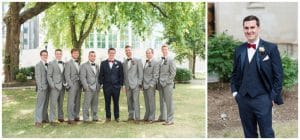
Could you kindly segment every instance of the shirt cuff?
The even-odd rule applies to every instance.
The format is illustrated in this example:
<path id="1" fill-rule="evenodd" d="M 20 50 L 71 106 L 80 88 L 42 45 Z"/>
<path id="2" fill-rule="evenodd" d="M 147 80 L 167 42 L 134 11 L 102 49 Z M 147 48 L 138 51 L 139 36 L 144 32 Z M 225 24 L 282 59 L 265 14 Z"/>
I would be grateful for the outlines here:
<path id="1" fill-rule="evenodd" d="M 238 93 L 239 92 L 234 92 L 232 94 L 234 98 Z"/>

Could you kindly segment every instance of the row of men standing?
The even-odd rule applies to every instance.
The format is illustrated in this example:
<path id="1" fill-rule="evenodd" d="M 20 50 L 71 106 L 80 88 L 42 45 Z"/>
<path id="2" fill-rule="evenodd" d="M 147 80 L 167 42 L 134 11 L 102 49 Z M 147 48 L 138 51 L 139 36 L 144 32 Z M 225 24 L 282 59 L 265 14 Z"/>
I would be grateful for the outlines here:
<path id="1" fill-rule="evenodd" d="M 126 58 L 123 63 L 115 59 L 116 50 L 113 48 L 108 48 L 108 58 L 101 62 L 100 66 L 95 64 L 96 54 L 94 51 L 90 51 L 88 57 L 88 61 L 80 65 L 79 59 L 79 50 L 75 49 L 71 50 L 72 59 L 65 63 L 61 61 L 62 55 L 62 50 L 58 49 L 55 50 L 55 59 L 47 64 L 48 53 L 45 49 L 40 52 L 41 61 L 35 66 L 35 76 L 37 87 L 37 97 L 35 117 L 35 126 L 39 127 L 44 123 L 50 122 L 51 125 L 57 125 L 56 116 L 56 111 L 59 123 L 64 121 L 63 105 L 65 90 L 69 92 L 67 105 L 68 119 L 68 124 L 74 124 L 79 121 L 81 92 L 83 88 L 84 94 L 84 98 L 82 110 L 83 114 L 83 122 L 87 123 L 91 122 L 89 118 L 91 111 L 92 121 L 98 121 L 98 108 L 99 92 L 102 87 L 105 101 L 106 122 L 111 121 L 111 98 L 114 106 L 113 111 L 115 121 L 119 122 L 119 100 L 121 87 L 125 86 L 128 108 L 128 121 L 140 122 L 140 107 L 139 98 L 140 90 L 144 91 L 145 106 L 146 110 L 143 121 L 151 123 L 156 122 L 164 122 L 163 125 L 173 125 L 173 119 L 174 110 L 173 99 L 173 82 L 176 72 L 175 62 L 168 55 L 168 46 L 164 44 L 161 48 L 163 55 L 160 60 L 153 59 L 154 50 L 150 48 L 146 50 L 146 57 L 147 59 L 143 67 L 141 59 L 133 57 L 131 46 L 127 45 L 125 49 Z M 160 99 L 160 116 L 155 121 L 155 91 L 158 90 Z M 50 114 L 48 118 L 48 106 L 50 100 Z"/>

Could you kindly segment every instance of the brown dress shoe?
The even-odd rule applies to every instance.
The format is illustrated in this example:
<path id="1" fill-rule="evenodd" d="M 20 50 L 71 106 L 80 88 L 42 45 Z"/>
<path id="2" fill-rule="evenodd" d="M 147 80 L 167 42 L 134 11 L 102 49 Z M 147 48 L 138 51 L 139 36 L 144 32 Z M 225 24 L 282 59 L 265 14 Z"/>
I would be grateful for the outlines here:
<path id="1" fill-rule="evenodd" d="M 58 119 L 59 122 L 64 122 L 64 119 Z"/>
<path id="2" fill-rule="evenodd" d="M 110 118 L 106 118 L 105 122 L 110 122 L 112 120 Z"/>
<path id="3" fill-rule="evenodd" d="M 55 126 L 59 125 L 58 124 L 57 122 L 50 122 L 50 125 Z"/>
<path id="4" fill-rule="evenodd" d="M 40 128 L 42 125 L 42 123 L 36 122 L 35 125 L 35 127 Z"/>
<path id="5" fill-rule="evenodd" d="M 75 121 L 80 121 L 80 119 L 79 118 L 75 118 Z"/>
<path id="6" fill-rule="evenodd" d="M 166 122 L 161 125 L 173 125 L 175 123 L 173 122 Z"/>
<path id="7" fill-rule="evenodd" d="M 83 123 L 90 124 L 93 122 L 91 121 L 83 121 Z"/>
<path id="8" fill-rule="evenodd" d="M 77 123 L 73 120 L 69 120 L 68 123 L 69 124 L 75 124 Z"/>

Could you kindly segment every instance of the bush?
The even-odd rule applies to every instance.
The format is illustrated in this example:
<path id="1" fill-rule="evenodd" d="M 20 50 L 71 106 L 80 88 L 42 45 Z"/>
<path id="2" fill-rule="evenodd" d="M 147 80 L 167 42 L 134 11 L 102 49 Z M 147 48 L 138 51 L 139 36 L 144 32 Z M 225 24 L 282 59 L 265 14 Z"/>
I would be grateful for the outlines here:
<path id="1" fill-rule="evenodd" d="M 20 72 L 16 75 L 16 80 L 19 82 L 26 82 L 27 81 L 27 77 L 24 73 Z"/>
<path id="2" fill-rule="evenodd" d="M 220 76 L 219 77 L 222 82 L 229 82 L 232 70 L 234 49 L 241 44 L 241 42 L 236 40 L 231 36 L 230 36 L 225 33 L 221 33 L 223 34 L 218 34 L 208 39 L 208 72 L 211 73 L 216 73 Z"/>
<path id="3" fill-rule="evenodd" d="M 15 73 L 16 75 L 20 73 L 21 73 L 27 77 L 28 76 L 32 77 L 32 79 L 34 79 L 35 71 L 35 70 L 34 66 L 30 67 L 24 68 L 20 68 L 20 69 L 15 71 Z M 17 81 L 17 76 L 16 79 Z"/>
<path id="4" fill-rule="evenodd" d="M 292 91 L 293 88 L 292 88 L 297 82 L 298 70 L 297 61 L 292 59 L 286 55 L 282 55 L 281 59 L 282 59 L 283 70 L 284 74 L 283 81 L 283 90 Z"/>
<path id="5" fill-rule="evenodd" d="M 185 82 L 191 80 L 192 76 L 192 72 L 188 69 L 181 68 L 177 68 L 176 71 L 176 73 L 175 80 L 179 82 Z"/>

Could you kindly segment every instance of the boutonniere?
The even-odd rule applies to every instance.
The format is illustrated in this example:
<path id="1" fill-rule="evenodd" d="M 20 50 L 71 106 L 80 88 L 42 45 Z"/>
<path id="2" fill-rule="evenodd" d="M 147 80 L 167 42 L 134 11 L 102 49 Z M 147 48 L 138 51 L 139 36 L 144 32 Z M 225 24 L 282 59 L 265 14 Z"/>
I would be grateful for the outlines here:
<path id="1" fill-rule="evenodd" d="M 119 68 L 119 65 L 116 65 L 116 68 Z"/>
<path id="2" fill-rule="evenodd" d="M 133 59 L 131 62 L 132 65 L 135 65 L 135 61 Z"/>
<path id="3" fill-rule="evenodd" d="M 117 62 L 115 60 L 114 64 L 117 65 Z"/>
<path id="4" fill-rule="evenodd" d="M 258 49 L 260 50 L 258 50 L 261 55 L 264 55 L 265 54 L 265 50 L 264 46 L 260 46 Z"/>

